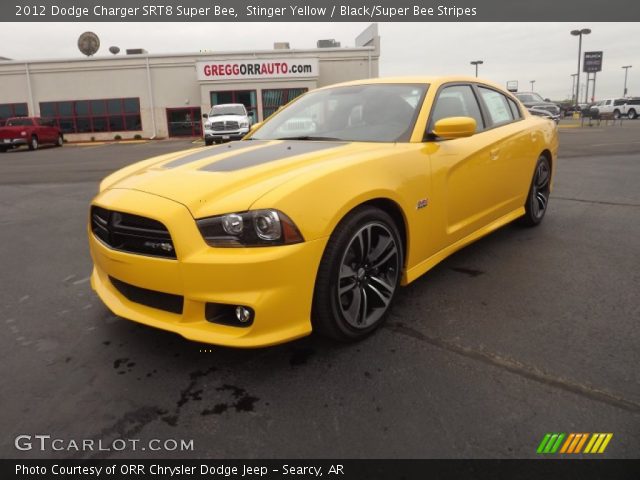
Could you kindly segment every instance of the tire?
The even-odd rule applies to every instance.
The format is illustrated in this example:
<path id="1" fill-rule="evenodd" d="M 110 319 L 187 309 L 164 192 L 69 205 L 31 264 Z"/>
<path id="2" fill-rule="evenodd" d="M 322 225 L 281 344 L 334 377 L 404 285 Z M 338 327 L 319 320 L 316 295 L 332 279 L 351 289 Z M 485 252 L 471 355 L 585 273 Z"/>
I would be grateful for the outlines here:
<path id="1" fill-rule="evenodd" d="M 32 136 L 28 145 L 28 149 L 32 151 L 37 150 L 39 146 L 37 136 L 33 135 L 35 136 Z"/>
<path id="2" fill-rule="evenodd" d="M 4 153 L 8 150 L 7 149 L 6 147 L 0 147 L 0 153 Z"/>
<path id="3" fill-rule="evenodd" d="M 207 146 L 211 146 L 213 144 L 213 140 L 207 139 L 205 139 L 205 145 Z"/>
<path id="4" fill-rule="evenodd" d="M 64 143 L 63 137 L 62 134 L 59 134 L 55 145 L 58 147 L 62 147 Z"/>
<path id="5" fill-rule="evenodd" d="M 546 156 L 541 155 L 537 162 L 525 205 L 525 214 L 521 219 L 521 223 L 526 226 L 531 227 L 539 225 L 542 221 L 547 211 L 550 191 L 551 173 L 551 168 L 549 160 Z"/>
<path id="6" fill-rule="evenodd" d="M 627 118 L 630 119 L 634 119 L 637 117 L 637 113 L 636 113 L 635 109 L 630 109 L 627 113 Z"/>
<path id="7" fill-rule="evenodd" d="M 619 119 L 620 117 L 620 112 L 617 108 L 616 110 L 614 110 L 613 114 L 613 118 L 615 119 Z"/>
<path id="8" fill-rule="evenodd" d="M 385 211 L 369 206 L 362 206 L 354 210 L 341 221 L 330 237 L 321 261 L 316 280 L 312 310 L 312 325 L 314 331 L 336 340 L 346 342 L 359 340 L 369 335 L 384 322 L 399 287 L 403 262 L 403 248 L 401 238 L 394 220 Z"/>

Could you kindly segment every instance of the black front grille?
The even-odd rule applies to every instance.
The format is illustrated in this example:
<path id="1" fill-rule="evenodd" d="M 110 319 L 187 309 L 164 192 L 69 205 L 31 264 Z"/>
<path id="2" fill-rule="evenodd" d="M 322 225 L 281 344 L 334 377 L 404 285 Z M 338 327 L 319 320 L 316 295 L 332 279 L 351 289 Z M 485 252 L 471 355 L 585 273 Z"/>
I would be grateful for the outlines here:
<path id="1" fill-rule="evenodd" d="M 113 286 L 126 298 L 130 301 L 154 308 L 178 314 L 182 314 L 183 310 L 183 297 L 178 295 L 170 294 L 146 289 L 129 284 L 109 276 L 109 279 Z"/>
<path id="2" fill-rule="evenodd" d="M 95 206 L 91 206 L 91 228 L 93 233 L 108 246 L 114 249 L 132 253 L 176 259 L 175 249 L 170 234 L 167 229 L 161 222 L 141 216 L 109 210 Z"/>
<path id="3" fill-rule="evenodd" d="M 239 122 L 235 121 L 218 121 L 212 123 L 212 130 L 215 131 L 231 131 L 238 130 L 239 128 Z"/>

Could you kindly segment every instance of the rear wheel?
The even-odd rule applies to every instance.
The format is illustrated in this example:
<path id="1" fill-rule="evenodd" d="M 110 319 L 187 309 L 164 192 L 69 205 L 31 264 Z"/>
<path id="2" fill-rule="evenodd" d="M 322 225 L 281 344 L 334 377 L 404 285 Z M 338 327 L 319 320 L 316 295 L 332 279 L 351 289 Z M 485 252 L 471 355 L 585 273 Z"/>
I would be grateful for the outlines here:
<path id="1" fill-rule="evenodd" d="M 56 146 L 58 147 L 62 147 L 64 143 L 64 142 L 62 134 L 59 134 L 56 141 Z"/>
<path id="2" fill-rule="evenodd" d="M 0 147 L 0 153 L 4 153 L 8 150 L 7 149 L 6 147 Z"/>
<path id="3" fill-rule="evenodd" d="M 35 135 L 31 137 L 31 138 L 28 146 L 29 150 L 37 150 L 39 145 L 38 140 L 38 139 Z"/>
<path id="4" fill-rule="evenodd" d="M 549 160 L 546 156 L 541 155 L 538 160 L 525 206 L 525 214 L 522 218 L 522 223 L 527 226 L 535 226 L 541 223 L 547 210 L 550 192 L 551 174 L 551 169 Z"/>
<path id="5" fill-rule="evenodd" d="M 615 119 L 619 119 L 620 117 L 620 112 L 617 108 L 616 110 L 614 110 L 613 114 L 613 118 Z"/>
<path id="6" fill-rule="evenodd" d="M 374 207 L 365 206 L 352 211 L 336 228 L 328 243 L 319 268 L 315 289 L 312 313 L 313 328 L 322 334 L 341 341 L 355 341 L 363 338 L 372 332 L 382 324 L 387 315 L 399 285 L 401 270 L 403 263 L 403 251 L 399 233 L 394 221 L 387 213 Z"/>
<path id="7" fill-rule="evenodd" d="M 637 116 L 637 114 L 635 110 L 634 109 L 630 109 L 627 113 L 628 120 L 629 119 L 635 119 Z"/>

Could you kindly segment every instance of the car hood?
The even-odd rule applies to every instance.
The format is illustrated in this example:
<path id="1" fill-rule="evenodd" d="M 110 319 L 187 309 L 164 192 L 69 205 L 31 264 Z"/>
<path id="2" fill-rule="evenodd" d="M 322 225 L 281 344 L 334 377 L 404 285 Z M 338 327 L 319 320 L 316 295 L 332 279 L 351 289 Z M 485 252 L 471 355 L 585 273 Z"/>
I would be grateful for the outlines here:
<path id="1" fill-rule="evenodd" d="M 238 121 L 245 120 L 247 117 L 243 115 L 218 115 L 216 116 L 211 116 L 206 119 L 206 122 L 213 123 L 211 122 L 228 121 Z"/>
<path id="2" fill-rule="evenodd" d="M 550 109 L 548 108 L 556 109 L 558 108 L 556 104 L 548 102 L 525 102 L 524 105 L 529 108 L 533 108 Z"/>
<path id="3" fill-rule="evenodd" d="M 386 150 L 394 148 L 394 144 L 329 141 L 274 141 L 249 140 L 185 151 L 176 156 L 164 157 L 156 162 L 146 160 L 139 169 L 127 167 L 123 176 L 118 171 L 104 181 L 103 188 L 117 188 L 138 190 L 173 200 L 187 206 L 194 218 L 198 218 L 235 211 L 248 210 L 255 201 L 268 192 L 298 175 L 311 173 L 319 166 L 334 161 L 342 165 L 368 154 L 368 158 L 372 157 L 371 152 L 383 155 Z"/>

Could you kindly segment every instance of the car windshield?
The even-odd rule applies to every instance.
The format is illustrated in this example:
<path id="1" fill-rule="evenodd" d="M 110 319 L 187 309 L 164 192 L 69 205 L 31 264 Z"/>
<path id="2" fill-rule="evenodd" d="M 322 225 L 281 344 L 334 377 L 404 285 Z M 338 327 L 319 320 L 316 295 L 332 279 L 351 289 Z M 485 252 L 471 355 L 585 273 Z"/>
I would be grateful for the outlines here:
<path id="1" fill-rule="evenodd" d="M 246 111 L 242 105 L 217 105 L 212 108 L 209 116 L 235 115 L 246 116 Z"/>
<path id="2" fill-rule="evenodd" d="M 545 102 L 543 98 L 538 94 L 534 93 L 519 93 L 521 94 L 516 94 L 516 96 L 521 102 L 526 103 Z"/>
<path id="3" fill-rule="evenodd" d="M 32 120 L 28 118 L 12 118 L 14 119 L 9 119 L 6 124 L 6 126 L 29 126 L 33 125 Z"/>
<path id="4" fill-rule="evenodd" d="M 304 140 L 331 140 L 377 142 L 389 142 L 408 141 L 413 130 L 416 118 L 428 87 L 426 84 L 367 84 L 369 85 L 346 86 L 319 90 L 306 94 L 287 107 L 275 113 L 251 138 L 257 140 L 291 139 Z"/>

